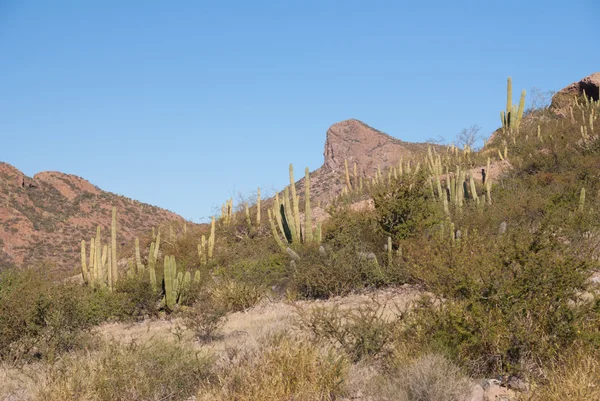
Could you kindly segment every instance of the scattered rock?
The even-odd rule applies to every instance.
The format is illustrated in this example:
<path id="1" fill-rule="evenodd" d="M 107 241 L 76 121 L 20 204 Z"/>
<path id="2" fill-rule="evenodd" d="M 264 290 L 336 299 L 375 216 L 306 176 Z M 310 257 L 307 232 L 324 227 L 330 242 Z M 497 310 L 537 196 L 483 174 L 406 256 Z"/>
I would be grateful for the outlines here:
<path id="1" fill-rule="evenodd" d="M 519 392 L 529 392 L 530 388 L 530 386 L 528 382 L 515 376 L 510 376 L 507 381 L 506 386 L 508 389 Z"/>
<path id="2" fill-rule="evenodd" d="M 475 385 L 472 390 L 470 395 L 467 401 L 485 401 L 485 392 L 481 385 Z"/>

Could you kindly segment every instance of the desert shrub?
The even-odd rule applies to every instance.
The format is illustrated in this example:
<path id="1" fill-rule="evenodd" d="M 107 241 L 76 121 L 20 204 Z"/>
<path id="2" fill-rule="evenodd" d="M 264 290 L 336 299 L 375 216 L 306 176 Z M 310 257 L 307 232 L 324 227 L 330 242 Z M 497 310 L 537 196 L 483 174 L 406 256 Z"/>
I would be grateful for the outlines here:
<path id="1" fill-rule="evenodd" d="M 236 312 L 245 310 L 254 306 L 266 295 L 267 290 L 264 286 L 247 283 L 243 281 L 227 280 L 228 281 L 218 282 L 210 291 L 215 303 L 220 305 L 225 310 L 229 312 Z"/>
<path id="2" fill-rule="evenodd" d="M 0 272 L 0 359 L 17 361 L 38 357 L 52 358 L 58 353 L 86 345 L 87 333 L 91 326 L 103 319 L 103 314 L 88 310 L 86 301 L 89 301 L 89 295 L 81 288 L 75 285 L 53 283 L 42 269 L 32 269 L 20 270 L 8 269 Z"/>
<path id="3" fill-rule="evenodd" d="M 374 202 L 376 217 L 382 231 L 397 241 L 415 236 L 426 228 L 438 223 L 442 217 L 440 208 L 432 199 L 432 195 L 426 184 L 428 178 L 426 174 L 424 172 L 411 176 L 404 176 L 397 180 L 392 180 L 389 185 L 381 184 L 374 188 L 372 195 Z"/>
<path id="4" fill-rule="evenodd" d="M 50 368 L 46 385 L 40 389 L 36 399 L 48 401 L 69 400 L 145 400 L 186 400 L 197 391 L 198 387 L 212 375 L 211 360 L 200 355 L 194 349 L 184 344 L 157 340 L 152 340 L 143 344 L 134 343 L 128 344 L 105 344 L 101 351 L 84 355 L 76 354 L 66 358 Z"/>
<path id="5" fill-rule="evenodd" d="M 467 376 L 454 364 L 442 355 L 434 354 L 425 354 L 412 360 L 405 361 L 394 369 L 379 378 L 377 385 L 367 386 L 367 394 L 376 399 L 382 401 L 436 401 L 440 400 L 449 401 L 462 401 L 466 400 L 471 391 L 472 386 Z"/>
<path id="6" fill-rule="evenodd" d="M 224 365 L 218 375 L 218 385 L 205 385 L 197 395 L 197 400 L 214 401 L 226 400 L 249 401 L 261 400 L 266 401 L 294 400 L 299 401 L 325 401 L 339 399 L 344 393 L 344 385 L 348 364 L 344 357 L 332 349 L 322 349 L 312 343 L 294 338 L 286 334 L 281 334 L 265 339 L 258 349 L 243 351 L 232 360 Z"/>
<path id="7" fill-rule="evenodd" d="M 335 249 L 339 249 L 347 247 L 353 247 L 356 252 L 371 252 L 377 249 L 381 249 L 386 240 L 381 233 L 373 211 L 354 211 L 348 208 L 342 207 L 330 209 L 331 218 L 325 221 L 323 225 L 323 242 L 329 247 Z"/>
<path id="8" fill-rule="evenodd" d="M 135 277 L 124 277 L 119 279 L 115 291 L 115 295 L 121 299 L 123 303 L 123 312 L 120 317 L 132 319 L 137 319 L 157 315 L 160 298 L 160 294 L 154 291 L 150 282 L 149 277 L 133 276 Z"/>
<path id="9" fill-rule="evenodd" d="M 471 234 L 460 241 L 418 245 L 411 253 L 412 260 L 407 264 L 413 276 L 442 298 L 441 302 L 425 302 L 416 309 L 412 329 L 405 333 L 407 339 L 419 338 L 434 348 L 442 350 L 468 366 L 473 374 L 482 374 L 496 372 L 518 372 L 525 367 L 553 360 L 562 349 L 585 337 L 592 342 L 598 342 L 597 330 L 590 321 L 599 322 L 599 314 L 591 307 L 577 307 L 577 294 L 586 288 L 585 281 L 590 270 L 590 261 L 579 256 L 549 228 L 543 228 L 538 232 L 514 228 L 511 232 L 499 237 L 486 238 Z"/>
<path id="10" fill-rule="evenodd" d="M 196 304 L 182 312 L 183 321 L 185 326 L 194 333 L 194 337 L 203 342 L 209 342 L 217 338 L 219 329 L 224 325 L 226 321 L 227 310 L 225 308 L 210 301 L 203 301 L 199 300 Z"/>
<path id="11" fill-rule="evenodd" d="M 325 298 L 336 296 L 346 295 L 353 291 L 360 290 L 371 287 L 378 287 L 387 283 L 384 269 L 376 258 L 372 258 L 368 253 L 357 253 L 353 247 L 349 246 L 338 250 L 327 250 L 324 254 L 314 247 L 307 247 L 299 252 L 301 259 L 290 265 L 290 288 L 302 296 L 309 298 Z"/>
<path id="12" fill-rule="evenodd" d="M 352 361 L 356 362 L 364 358 L 379 356 L 387 353 L 394 337 L 397 323 L 397 316 L 386 310 L 386 304 L 373 300 L 356 306 L 344 308 L 338 305 L 331 307 L 315 307 L 303 310 L 299 309 L 297 322 L 299 327 L 310 332 L 316 340 L 324 340 L 332 342 L 335 346 L 341 348 L 349 357 Z"/>

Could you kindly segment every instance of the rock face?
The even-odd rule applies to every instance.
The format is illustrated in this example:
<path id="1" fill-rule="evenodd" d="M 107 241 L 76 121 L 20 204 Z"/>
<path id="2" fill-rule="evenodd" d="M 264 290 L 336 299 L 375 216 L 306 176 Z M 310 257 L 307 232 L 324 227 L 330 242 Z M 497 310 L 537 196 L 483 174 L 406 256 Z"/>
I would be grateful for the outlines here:
<path id="1" fill-rule="evenodd" d="M 427 151 L 427 144 L 405 142 L 379 131 L 356 119 L 350 119 L 334 124 L 327 130 L 324 153 L 324 164 L 311 174 L 311 194 L 314 201 L 327 202 L 340 193 L 345 184 L 345 174 L 344 161 L 347 160 L 351 175 L 356 161 L 359 176 L 372 178 L 379 167 L 383 170 L 390 166 L 397 165 L 401 157 L 406 161 Z M 303 180 L 298 184 L 303 188 Z"/>
<path id="2" fill-rule="evenodd" d="M 583 95 L 584 91 L 588 97 L 591 97 L 595 100 L 599 100 L 600 96 L 600 72 L 596 72 L 588 76 L 577 82 L 571 84 L 557 92 L 552 98 L 551 107 L 553 109 L 559 114 L 566 115 L 565 110 L 574 97 Z"/>
<path id="3" fill-rule="evenodd" d="M 19 266 L 47 262 L 58 271 L 71 272 L 77 268 L 79 262 L 80 242 L 83 239 L 89 240 L 95 233 L 96 225 L 103 226 L 103 235 L 110 235 L 112 206 L 117 206 L 119 227 L 118 238 L 119 243 L 130 243 L 137 236 L 166 221 L 184 221 L 181 217 L 166 210 L 103 191 L 82 178 L 58 172 L 44 172 L 37 174 L 32 178 L 25 176 L 22 172 L 10 165 L 0 162 L 0 269 L 10 265 Z"/>

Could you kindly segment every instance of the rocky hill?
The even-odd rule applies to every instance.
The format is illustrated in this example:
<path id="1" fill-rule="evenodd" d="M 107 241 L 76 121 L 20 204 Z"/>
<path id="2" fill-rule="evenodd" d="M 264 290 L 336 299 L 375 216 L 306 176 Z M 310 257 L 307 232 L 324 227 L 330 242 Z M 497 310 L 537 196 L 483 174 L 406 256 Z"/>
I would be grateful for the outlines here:
<path id="1" fill-rule="evenodd" d="M 119 241 L 123 244 L 130 243 L 134 237 L 165 221 L 183 221 L 183 218 L 169 211 L 101 190 L 84 179 L 76 176 L 57 172 L 44 172 L 36 174 L 33 178 L 25 176 L 21 171 L 8 164 L 0 162 L 0 268 L 10 265 L 22 266 L 43 262 L 49 263 L 58 270 L 69 272 L 78 267 L 80 240 L 93 237 L 97 224 L 107 229 L 103 231 L 108 236 L 111 222 L 111 210 L 114 205 L 118 209 Z"/>
<path id="2" fill-rule="evenodd" d="M 346 159 L 351 172 L 356 162 L 359 177 L 373 177 L 379 167 L 383 170 L 390 166 L 396 166 L 401 158 L 406 161 L 426 152 L 428 144 L 407 142 L 400 140 L 369 126 L 363 122 L 355 119 L 350 119 L 334 124 L 327 130 L 324 153 L 324 163 L 320 168 L 311 173 L 311 195 L 313 201 L 326 203 L 341 192 L 345 185 L 345 163 Z M 303 188 L 303 179 L 298 185 Z"/>

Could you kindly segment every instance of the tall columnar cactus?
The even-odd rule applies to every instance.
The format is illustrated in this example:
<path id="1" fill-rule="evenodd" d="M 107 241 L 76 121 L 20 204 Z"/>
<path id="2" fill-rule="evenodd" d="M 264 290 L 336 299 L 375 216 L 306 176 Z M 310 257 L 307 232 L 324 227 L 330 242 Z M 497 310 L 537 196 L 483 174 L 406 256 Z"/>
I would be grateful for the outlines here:
<path id="1" fill-rule="evenodd" d="M 157 285 L 155 265 L 156 265 L 156 256 L 155 258 L 156 251 L 158 248 L 153 241 L 150 246 L 148 257 L 148 263 L 149 277 L 152 289 L 155 293 L 157 290 Z"/>
<path id="2" fill-rule="evenodd" d="M 306 166 L 305 173 L 305 221 L 304 240 L 307 244 L 313 241 L 312 217 L 312 213 L 310 201 L 310 179 L 309 170 Z"/>
<path id="3" fill-rule="evenodd" d="M 310 242 L 314 240 L 314 233 L 312 229 L 312 209 L 310 203 L 310 177 L 308 167 L 305 171 L 305 217 L 304 232 L 302 232 L 300 222 L 299 201 L 299 197 L 296 193 L 293 171 L 293 167 L 290 163 L 290 185 L 284 189 L 283 198 L 283 202 L 280 201 L 279 194 L 276 194 L 273 204 L 273 208 L 269 210 L 269 221 L 273 235 L 278 244 L 283 249 L 287 249 L 280 237 L 280 232 L 288 243 L 293 243 Z"/>
<path id="4" fill-rule="evenodd" d="M 109 244 L 107 247 L 107 253 L 106 251 L 107 261 L 106 267 L 107 275 L 107 284 L 110 292 L 114 291 L 113 290 L 113 286 L 112 267 L 112 246 Z"/>
<path id="5" fill-rule="evenodd" d="M 246 223 L 249 231 L 250 229 L 251 231 L 252 225 L 250 215 L 250 211 L 249 209 L 248 202 L 245 202 L 245 213 Z"/>
<path id="6" fill-rule="evenodd" d="M 256 223 L 257 229 L 260 229 L 261 223 L 261 197 L 260 188 L 258 188 L 257 191 L 257 204 Z"/>
<path id="7" fill-rule="evenodd" d="M 103 282 L 104 274 L 102 260 L 102 251 L 101 234 L 101 230 L 100 226 L 97 226 L 97 232 L 95 240 L 95 266 L 94 268 L 97 274 L 96 275 L 97 284 L 101 287 L 105 286 L 104 285 L 104 280 Z"/>
<path id="8" fill-rule="evenodd" d="M 211 225 L 211 232 L 208 241 L 208 260 L 211 260 L 213 256 L 215 243 L 215 218 L 213 215 Z"/>
<path id="9" fill-rule="evenodd" d="M 95 264 L 96 259 L 95 252 L 95 238 L 92 237 L 90 241 L 90 245 L 89 266 L 89 284 L 93 289 L 96 285 L 97 277 L 96 262 Z"/>
<path id="10" fill-rule="evenodd" d="M 197 245 L 198 249 L 198 253 L 201 266 L 202 265 L 206 265 L 207 263 L 206 239 L 205 235 L 201 235 L 201 242 Z"/>
<path id="11" fill-rule="evenodd" d="M 117 249 L 117 243 L 116 239 L 117 231 L 117 212 L 116 207 L 113 207 L 112 210 L 111 237 L 111 264 L 110 269 L 111 267 L 111 281 L 110 286 L 113 287 L 116 283 L 118 279 Z"/>
<path id="12" fill-rule="evenodd" d="M 86 252 L 85 245 L 86 247 L 85 240 L 81 240 L 81 260 L 82 276 L 84 281 L 87 285 L 90 281 L 90 279 L 86 261 L 87 261 Z"/>
<path id="13" fill-rule="evenodd" d="M 506 110 L 501 113 L 502 127 L 509 132 L 512 132 L 514 129 L 518 131 L 523 114 L 525 103 L 526 92 L 524 89 L 521 93 L 520 101 L 518 107 L 512 104 L 512 78 L 508 76 L 507 83 L 507 97 Z"/>
<path id="14" fill-rule="evenodd" d="M 296 236 L 300 241 L 302 236 L 301 233 L 300 217 L 299 206 L 299 196 L 297 195 L 294 177 L 293 166 L 290 162 L 289 170 L 290 174 L 290 184 L 292 200 L 293 208 L 293 213 L 294 223 L 296 230 Z"/>
<path id="15" fill-rule="evenodd" d="M 164 268 L 163 283 L 165 291 L 165 305 L 169 310 L 173 310 L 178 301 L 178 297 L 179 283 L 177 277 L 177 269 L 175 260 L 174 256 L 165 256 L 164 263 Z"/>
<path id="16" fill-rule="evenodd" d="M 352 189 L 352 184 L 351 184 L 349 172 L 347 159 L 344 159 L 345 174 L 346 184 L 349 191 L 353 190 Z"/>
<path id="17" fill-rule="evenodd" d="M 137 236 L 135 239 L 135 252 L 136 264 L 137 268 L 140 273 L 144 271 L 144 265 L 142 264 L 140 250 L 139 238 Z"/>

